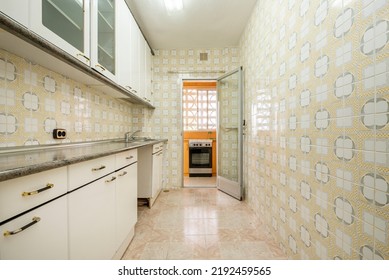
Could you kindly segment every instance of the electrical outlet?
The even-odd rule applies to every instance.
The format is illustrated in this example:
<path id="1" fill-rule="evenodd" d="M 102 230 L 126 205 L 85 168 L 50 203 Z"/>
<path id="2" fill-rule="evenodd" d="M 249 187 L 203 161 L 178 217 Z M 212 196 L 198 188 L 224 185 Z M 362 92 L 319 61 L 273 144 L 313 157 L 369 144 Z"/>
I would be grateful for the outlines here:
<path id="1" fill-rule="evenodd" d="M 53 132 L 53 138 L 56 139 L 65 139 L 67 134 L 65 129 L 54 129 Z"/>

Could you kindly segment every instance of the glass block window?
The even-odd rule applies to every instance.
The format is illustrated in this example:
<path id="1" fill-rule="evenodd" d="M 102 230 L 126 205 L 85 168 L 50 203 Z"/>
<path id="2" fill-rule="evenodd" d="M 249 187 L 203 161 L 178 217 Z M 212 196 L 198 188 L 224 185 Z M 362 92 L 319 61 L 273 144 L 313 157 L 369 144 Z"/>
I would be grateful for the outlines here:
<path id="1" fill-rule="evenodd" d="M 185 131 L 208 130 L 216 130 L 217 114 L 217 101 L 216 82 L 185 82 L 183 92 L 183 115 L 184 129 Z"/>

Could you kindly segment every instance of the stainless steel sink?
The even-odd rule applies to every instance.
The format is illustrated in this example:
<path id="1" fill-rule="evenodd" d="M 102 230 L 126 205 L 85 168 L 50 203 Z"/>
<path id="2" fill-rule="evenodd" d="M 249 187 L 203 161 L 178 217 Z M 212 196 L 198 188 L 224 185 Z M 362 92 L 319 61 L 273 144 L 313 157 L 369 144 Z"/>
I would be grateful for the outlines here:
<path id="1" fill-rule="evenodd" d="M 126 139 L 115 140 L 115 142 L 122 142 L 130 144 L 135 144 L 133 145 L 139 144 L 143 144 L 147 142 L 159 141 L 157 140 L 159 139 L 145 138 L 146 137 L 142 138 L 144 137 L 140 138 L 131 139 L 128 141 L 124 140 Z"/>
<path id="2" fill-rule="evenodd" d="M 156 139 L 149 138 L 145 137 L 137 137 L 135 138 L 130 140 L 129 142 L 145 142 L 156 141 Z"/>

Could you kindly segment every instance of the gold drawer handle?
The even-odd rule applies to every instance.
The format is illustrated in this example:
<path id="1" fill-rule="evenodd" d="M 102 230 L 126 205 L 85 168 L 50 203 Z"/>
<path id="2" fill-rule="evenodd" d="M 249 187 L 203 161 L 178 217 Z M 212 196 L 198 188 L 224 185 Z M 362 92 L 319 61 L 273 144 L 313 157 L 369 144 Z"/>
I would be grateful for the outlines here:
<path id="1" fill-rule="evenodd" d="M 28 228 L 37 223 L 42 219 L 38 217 L 33 217 L 31 222 L 24 226 L 16 230 L 12 231 L 6 231 L 2 234 L 5 236 L 8 236 L 15 235 L 23 231 Z"/>
<path id="2" fill-rule="evenodd" d="M 81 56 L 82 57 L 88 61 L 90 61 L 89 56 L 88 58 L 85 54 L 81 53 L 78 53 L 77 56 Z"/>
<path id="3" fill-rule="evenodd" d="M 135 158 L 133 157 L 135 156 L 130 156 L 125 158 L 128 160 Z"/>
<path id="4" fill-rule="evenodd" d="M 92 171 L 97 171 L 102 170 L 106 168 L 107 167 L 103 165 L 101 166 L 96 168 L 92 168 Z"/>
<path id="5" fill-rule="evenodd" d="M 106 68 L 100 64 L 96 64 L 96 67 L 99 67 L 102 71 L 106 71 Z"/>
<path id="6" fill-rule="evenodd" d="M 112 182 L 117 179 L 116 178 L 116 177 L 113 176 L 111 179 L 108 179 L 104 182 L 108 183 Z"/>
<path id="7" fill-rule="evenodd" d="M 127 172 L 125 170 L 123 173 L 119 174 L 120 177 L 127 175 Z"/>
<path id="8" fill-rule="evenodd" d="M 54 187 L 54 184 L 48 183 L 47 182 L 46 187 L 30 192 L 24 192 L 23 191 L 22 196 L 29 196 L 34 195 L 39 193 L 50 189 Z"/>

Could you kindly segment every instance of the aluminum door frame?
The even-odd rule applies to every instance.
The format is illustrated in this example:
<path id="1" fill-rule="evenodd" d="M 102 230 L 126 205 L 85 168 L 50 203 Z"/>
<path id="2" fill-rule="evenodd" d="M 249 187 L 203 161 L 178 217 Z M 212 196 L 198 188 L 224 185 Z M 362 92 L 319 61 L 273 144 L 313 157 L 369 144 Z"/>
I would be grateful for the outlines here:
<path id="1" fill-rule="evenodd" d="M 219 164 L 217 164 L 217 187 L 220 191 L 224 192 L 233 197 L 239 200 L 243 200 L 244 196 L 243 185 L 243 131 L 244 127 L 243 112 L 243 98 L 244 94 L 243 87 L 243 67 L 239 67 L 239 68 L 225 74 L 217 78 L 218 97 L 219 95 L 219 82 L 224 79 L 228 77 L 237 73 L 239 77 L 238 84 L 238 103 L 239 101 L 238 108 L 239 109 L 238 116 L 238 166 L 238 182 L 235 182 L 220 176 L 219 175 Z M 217 126 L 217 163 L 219 158 L 219 152 L 220 152 L 218 147 L 220 143 L 220 127 L 219 102 L 219 98 L 218 99 Z"/>

